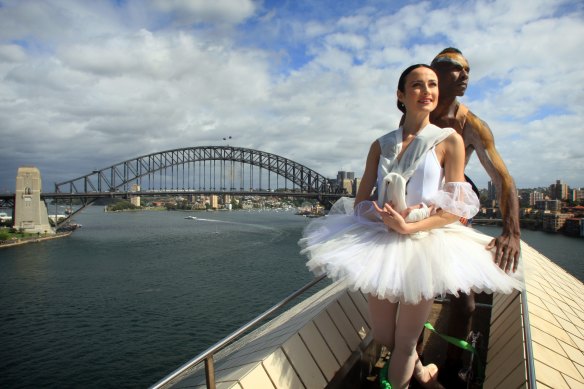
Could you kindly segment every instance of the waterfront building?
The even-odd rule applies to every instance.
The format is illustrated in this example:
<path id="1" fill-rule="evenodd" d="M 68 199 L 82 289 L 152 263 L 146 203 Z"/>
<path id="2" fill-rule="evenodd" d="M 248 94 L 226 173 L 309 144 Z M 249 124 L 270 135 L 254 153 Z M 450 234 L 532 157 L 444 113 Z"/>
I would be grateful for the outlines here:
<path id="1" fill-rule="evenodd" d="M 191 207 L 191 209 L 196 210 L 204 210 L 206 209 L 205 204 L 200 202 L 195 202 Z"/>
<path id="2" fill-rule="evenodd" d="M 3 223 L 7 224 L 12 222 L 12 217 L 10 216 L 8 216 L 8 214 L 4 212 L 0 212 L 0 224 Z"/>
<path id="3" fill-rule="evenodd" d="M 337 180 L 340 185 L 345 179 L 353 180 L 354 178 L 354 172 L 342 171 L 338 171 L 337 176 Z"/>
<path id="4" fill-rule="evenodd" d="M 219 196 L 214 194 L 213 195 L 205 196 L 204 200 L 204 204 L 208 204 L 210 208 L 214 209 L 218 209 L 219 207 Z"/>
<path id="5" fill-rule="evenodd" d="M 531 191 L 529 195 L 529 204 L 530 206 L 534 206 L 536 203 L 536 201 L 544 200 L 544 193 L 537 191 Z"/>
<path id="6" fill-rule="evenodd" d="M 552 199 L 561 200 L 567 200 L 568 198 L 568 185 L 564 183 L 560 180 L 557 180 L 555 184 L 550 185 L 550 193 L 552 197 Z"/>
<path id="7" fill-rule="evenodd" d="M 347 178 L 342 180 L 342 187 L 341 185 L 343 192 L 344 192 L 350 195 L 354 194 L 353 193 L 353 180 Z"/>
<path id="8" fill-rule="evenodd" d="M 519 195 L 519 200 L 521 207 L 530 206 L 530 196 L 531 193 L 528 191 L 522 190 L 524 191 L 520 190 L 518 191 Z"/>
<path id="9" fill-rule="evenodd" d="M 568 213 L 574 213 L 576 217 L 584 217 L 584 206 L 578 205 L 577 206 L 569 207 L 568 207 L 564 210 Z"/>
<path id="10" fill-rule="evenodd" d="M 560 213 L 544 213 L 543 216 L 543 220 L 542 227 L 543 231 L 550 232 L 557 232 L 565 226 L 567 220 L 574 217 L 574 214 Z"/>
<path id="11" fill-rule="evenodd" d="M 581 202 L 584 201 L 584 189 L 580 188 L 574 188 L 576 189 L 572 189 L 570 193 L 570 200 L 577 203 L 577 202 Z"/>
<path id="12" fill-rule="evenodd" d="M 494 207 L 483 207 L 485 208 L 481 208 L 481 212 L 480 215 L 489 218 L 497 218 L 501 216 L 498 208 Z"/>
<path id="13" fill-rule="evenodd" d="M 539 200 L 535 202 L 535 208 L 540 211 L 559 212 L 561 209 L 561 201 L 557 200 Z"/>
<path id="14" fill-rule="evenodd" d="M 488 190 L 487 197 L 490 202 L 491 202 L 497 199 L 496 194 L 496 188 L 492 181 L 488 181 Z"/>
<path id="15" fill-rule="evenodd" d="M 361 179 L 362 178 L 355 178 L 353 181 L 353 193 L 356 195 L 358 191 L 360 185 Z"/>
<path id="16" fill-rule="evenodd" d="M 564 232 L 566 235 L 573 236 L 582 236 L 582 235 L 583 228 L 582 227 L 584 219 L 582 218 L 570 218 L 565 221 L 564 229 L 565 227 Z"/>
<path id="17" fill-rule="evenodd" d="M 353 188 L 354 172 L 344 171 L 338 171 L 337 176 L 337 180 L 336 184 L 340 191 L 349 194 L 353 194 Z"/>

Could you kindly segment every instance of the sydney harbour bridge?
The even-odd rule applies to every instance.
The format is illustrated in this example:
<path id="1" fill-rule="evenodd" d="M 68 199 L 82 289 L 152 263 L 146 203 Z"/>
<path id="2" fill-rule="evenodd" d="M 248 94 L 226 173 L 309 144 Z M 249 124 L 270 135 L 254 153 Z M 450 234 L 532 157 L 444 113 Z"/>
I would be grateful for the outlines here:
<path id="1" fill-rule="evenodd" d="M 328 179 L 314 170 L 299 163 L 278 155 L 253 149 L 228 146 L 201 146 L 169 150 L 141 156 L 115 164 L 105 168 L 93 171 L 80 177 L 54 184 L 54 192 L 43 192 L 40 197 L 46 201 L 61 202 L 74 201 L 81 202 L 82 206 L 79 210 L 101 198 L 127 198 L 131 196 L 194 195 L 228 194 L 232 195 L 283 196 L 290 196 L 316 199 L 327 206 L 346 193 L 339 190 L 335 180 Z M 0 194 L 0 207 L 14 207 L 15 194 Z"/>

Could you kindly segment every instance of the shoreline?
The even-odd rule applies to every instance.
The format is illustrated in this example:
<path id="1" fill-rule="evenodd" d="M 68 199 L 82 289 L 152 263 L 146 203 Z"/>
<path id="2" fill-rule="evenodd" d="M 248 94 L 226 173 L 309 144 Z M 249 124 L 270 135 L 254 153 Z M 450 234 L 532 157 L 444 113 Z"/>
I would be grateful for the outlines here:
<path id="1" fill-rule="evenodd" d="M 18 239 L 14 242 L 6 243 L 0 243 L 0 249 L 4 248 L 13 247 L 19 246 L 32 243 L 38 243 L 50 240 L 63 238 L 71 235 L 74 231 L 64 231 L 66 232 L 61 232 L 54 235 L 42 237 L 34 237 L 23 239 Z"/>

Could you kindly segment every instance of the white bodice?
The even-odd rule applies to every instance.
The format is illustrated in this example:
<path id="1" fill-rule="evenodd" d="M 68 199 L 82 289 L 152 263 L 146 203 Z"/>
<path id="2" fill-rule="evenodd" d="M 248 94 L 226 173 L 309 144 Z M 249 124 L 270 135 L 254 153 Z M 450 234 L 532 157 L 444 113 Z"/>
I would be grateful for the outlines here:
<path id="1" fill-rule="evenodd" d="M 440 188 L 444 177 L 443 170 L 439 163 L 434 147 L 425 154 L 420 163 L 411 177 L 406 187 L 406 202 L 407 206 L 411 206 L 419 204 L 423 202 L 427 205 L 431 205 L 434 197 Z"/>
<path id="2" fill-rule="evenodd" d="M 435 152 L 435 146 L 455 132 L 452 128 L 442 128 L 429 124 L 420 131 L 403 152 L 401 156 L 403 133 L 401 128 L 385 135 L 378 139 L 381 150 L 380 160 L 378 165 L 377 204 L 392 203 L 395 210 L 400 212 L 410 206 L 417 205 L 423 202 L 426 206 L 434 205 L 450 213 L 467 219 L 478 213 L 479 200 L 468 182 L 453 182 L 443 183 L 443 172 Z M 410 213 L 405 221 L 415 221 L 429 216 L 427 208 Z"/>

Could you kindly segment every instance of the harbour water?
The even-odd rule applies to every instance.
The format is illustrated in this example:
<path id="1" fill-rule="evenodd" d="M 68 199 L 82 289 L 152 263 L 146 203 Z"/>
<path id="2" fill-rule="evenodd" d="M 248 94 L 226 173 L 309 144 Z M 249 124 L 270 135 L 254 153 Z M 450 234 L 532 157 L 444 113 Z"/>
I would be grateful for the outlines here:
<path id="1" fill-rule="evenodd" d="M 74 219 L 84 226 L 68 238 L 0 250 L 0 388 L 68 387 L 99 388 L 142 388 L 148 386 L 312 279 L 304 264 L 306 260 L 298 252 L 297 242 L 308 219 L 289 212 L 159 212 L 104 213 L 102 207 L 90 207 Z M 523 231 L 523 239 L 580 279 L 584 280 L 584 240 L 534 231 Z M 496 227 L 478 227 L 491 235 L 500 232 Z M 190 214 L 198 219 L 185 219 Z"/>

